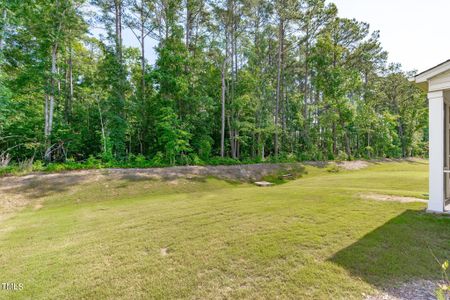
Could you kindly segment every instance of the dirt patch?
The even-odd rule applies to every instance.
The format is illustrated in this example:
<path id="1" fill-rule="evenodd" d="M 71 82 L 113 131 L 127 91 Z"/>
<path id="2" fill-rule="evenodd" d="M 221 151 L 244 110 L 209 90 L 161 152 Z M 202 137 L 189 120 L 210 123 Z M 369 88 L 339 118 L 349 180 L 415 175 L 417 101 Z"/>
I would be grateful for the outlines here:
<path id="1" fill-rule="evenodd" d="M 360 196 L 365 199 L 379 201 L 393 202 L 408 203 L 416 202 L 427 203 L 428 201 L 423 199 L 412 197 L 406 197 L 390 195 L 386 195 L 373 193 L 368 193 L 370 194 L 361 194 Z"/>
<path id="2" fill-rule="evenodd" d="M 0 220 L 12 215 L 13 213 L 26 207 L 32 205 L 34 210 L 40 210 L 43 206 L 43 199 L 47 196 L 54 193 L 61 192 L 70 191 L 72 186 L 88 181 L 99 180 L 99 173 L 96 169 L 92 171 L 84 171 L 49 174 L 41 174 L 37 173 L 24 176 L 14 176 L 0 177 Z"/>
<path id="3" fill-rule="evenodd" d="M 44 206 L 40 203 L 39 202 L 38 204 L 34 205 L 33 209 L 34 207 L 34 210 L 38 210 L 42 208 Z"/>
<path id="4" fill-rule="evenodd" d="M 369 162 L 365 161 L 358 160 L 356 161 L 347 161 L 337 162 L 336 165 L 340 168 L 344 169 L 345 170 L 359 170 L 367 167 L 370 165 Z"/>
<path id="5" fill-rule="evenodd" d="M 169 251 L 169 249 L 167 248 L 161 248 L 160 251 L 160 255 L 163 256 L 167 256 Z"/>
<path id="6" fill-rule="evenodd" d="M 365 296 L 364 300 L 432 300 L 436 299 L 436 290 L 439 286 L 439 282 L 437 282 L 426 280 L 418 280 L 402 284 L 402 285 L 381 291 L 376 295 Z"/>

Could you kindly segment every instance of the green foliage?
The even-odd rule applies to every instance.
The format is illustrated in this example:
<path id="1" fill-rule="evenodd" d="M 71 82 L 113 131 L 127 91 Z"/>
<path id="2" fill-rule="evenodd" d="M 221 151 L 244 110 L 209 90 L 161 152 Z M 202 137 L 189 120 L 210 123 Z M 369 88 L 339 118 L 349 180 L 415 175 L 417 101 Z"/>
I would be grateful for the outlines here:
<path id="1" fill-rule="evenodd" d="M 44 165 L 41 160 L 36 160 L 33 164 L 32 169 L 33 171 L 37 171 L 37 172 L 45 170 L 44 169 Z"/>
<path id="2" fill-rule="evenodd" d="M 370 32 L 368 24 L 339 17 L 336 6 L 323 0 L 279 2 L 259 1 L 253 2 L 221 1 L 206 5 L 200 1 L 114 1 L 96 0 L 90 2 L 99 17 L 92 21 L 83 0 L 65 1 L 0 1 L 0 40 L 3 46 L 0 56 L 0 153 L 10 154 L 13 162 L 24 161 L 33 157 L 43 161 L 46 150 L 50 149 L 51 168 L 72 168 L 116 166 L 136 166 L 245 163 L 262 161 L 289 162 L 300 160 L 349 160 L 361 158 L 427 156 L 428 146 L 426 96 L 406 79 L 411 76 L 396 65 L 387 65 L 387 54 L 381 46 L 378 32 Z M 158 41 L 154 66 L 148 62 L 138 47 L 124 47 L 121 27 L 133 28 L 139 43 L 150 36 Z M 105 28 L 105 37 L 88 37 L 89 26 Z M 52 129 L 47 129 L 49 114 L 42 111 L 53 100 Z M 282 39 L 273 21 L 285 21 Z M 221 155 L 222 121 L 224 125 L 224 158 L 216 158 Z M 102 159 L 100 164 L 87 165 L 90 156 Z M 225 112 L 222 120 L 222 94 L 224 98 Z M 277 109 L 277 91 L 281 93 Z M 275 134 L 278 146 L 275 154 Z M 150 163 L 141 157 L 152 158 Z M 71 156 L 75 161 L 65 161 Z"/>
<path id="3" fill-rule="evenodd" d="M 164 164 L 164 154 L 161 152 L 157 152 L 153 157 L 151 161 L 153 165 L 158 166 L 163 166 Z"/>
<path id="4" fill-rule="evenodd" d="M 207 137 L 201 139 L 198 145 L 198 149 L 199 157 L 200 158 L 204 161 L 208 161 L 211 156 L 212 148 L 211 142 L 211 138 Z"/>
<path id="5" fill-rule="evenodd" d="M 167 160 L 168 164 L 174 165 L 178 160 L 182 162 L 185 157 L 191 150 L 189 144 L 190 134 L 180 128 L 180 125 L 176 115 L 170 108 L 166 107 L 161 110 L 160 120 L 158 123 L 157 132 L 159 132 L 159 142 L 161 146 L 164 150 L 164 155 Z"/>

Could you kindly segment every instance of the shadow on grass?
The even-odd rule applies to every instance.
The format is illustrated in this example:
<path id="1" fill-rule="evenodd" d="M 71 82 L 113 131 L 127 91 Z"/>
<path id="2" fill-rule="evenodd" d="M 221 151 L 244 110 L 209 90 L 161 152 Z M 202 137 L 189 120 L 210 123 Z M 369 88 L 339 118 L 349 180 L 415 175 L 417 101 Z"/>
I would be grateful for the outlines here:
<path id="1" fill-rule="evenodd" d="M 191 166 L 186 166 L 172 167 L 161 169 L 141 169 L 136 171 L 136 173 L 130 173 L 128 169 L 124 172 L 115 170 L 119 179 L 131 182 L 158 180 L 164 182 L 182 179 L 192 182 L 205 182 L 209 179 L 213 178 L 224 181 L 233 185 L 243 183 L 247 183 L 269 178 L 275 180 L 290 180 L 299 178 L 306 173 L 304 165 L 295 163 L 289 164 L 263 164 L 243 165 L 221 166 L 207 166 L 203 167 Z"/>
<path id="2" fill-rule="evenodd" d="M 137 173 L 135 174 L 129 173 L 127 173 L 122 175 L 119 177 L 121 181 L 122 180 L 129 182 L 133 182 L 152 181 L 158 181 L 158 178 L 149 176 L 145 174 L 141 174 Z"/>
<path id="3" fill-rule="evenodd" d="M 18 194 L 20 193 L 25 195 L 30 198 L 40 198 L 52 195 L 57 193 L 61 193 L 65 192 L 69 190 L 71 186 L 75 185 L 80 184 L 86 181 L 83 176 L 77 175 L 65 174 L 64 176 L 52 177 L 42 175 L 42 177 L 34 176 L 21 182 L 20 184 L 9 187 L 4 188 L 5 193 Z"/>
<path id="4" fill-rule="evenodd" d="M 391 162 L 406 163 L 414 165 L 428 165 L 428 161 L 424 159 L 410 158 L 386 158 L 382 159 L 376 159 L 368 160 L 368 162 L 378 165 Z"/>
<path id="5" fill-rule="evenodd" d="M 353 276 L 358 277 L 368 283 L 381 288 L 416 279 L 439 279 L 441 274 L 440 267 L 436 260 L 443 261 L 450 258 L 450 217 L 444 216 L 431 215 L 421 211 L 408 210 L 363 237 L 355 243 L 341 250 L 328 260 L 341 266 L 350 272 Z"/>

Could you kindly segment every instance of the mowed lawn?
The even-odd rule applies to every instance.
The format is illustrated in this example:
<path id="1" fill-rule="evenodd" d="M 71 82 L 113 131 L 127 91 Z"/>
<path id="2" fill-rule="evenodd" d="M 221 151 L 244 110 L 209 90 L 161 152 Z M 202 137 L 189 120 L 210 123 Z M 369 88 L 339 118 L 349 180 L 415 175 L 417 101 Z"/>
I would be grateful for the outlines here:
<path id="1" fill-rule="evenodd" d="M 427 162 L 423 161 L 379 163 L 361 170 L 330 173 L 326 168 L 306 167 L 307 173 L 302 178 L 269 188 L 260 188 L 247 183 L 234 183 L 211 178 L 197 178 L 163 181 L 135 178 L 42 186 L 38 184 L 15 192 L 33 194 L 42 206 L 37 209 L 33 205 L 0 222 L 0 282 L 23 283 L 23 290 L 15 292 L 0 291 L 0 298 L 105 299 L 216 299 L 229 298 L 272 299 L 277 298 L 312 299 L 358 299 L 379 289 L 414 279 L 440 279 L 440 267 L 435 259 L 450 258 L 450 217 L 424 214 L 425 203 L 403 203 L 367 200 L 362 196 L 366 193 L 424 198 L 428 188 Z"/>

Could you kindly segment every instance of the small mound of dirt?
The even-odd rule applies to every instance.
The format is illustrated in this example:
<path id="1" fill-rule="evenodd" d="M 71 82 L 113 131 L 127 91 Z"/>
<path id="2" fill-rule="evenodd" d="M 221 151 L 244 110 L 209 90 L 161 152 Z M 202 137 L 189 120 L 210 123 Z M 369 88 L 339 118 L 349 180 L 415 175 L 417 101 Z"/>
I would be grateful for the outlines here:
<path id="1" fill-rule="evenodd" d="M 379 201 L 393 202 L 408 203 L 419 202 L 423 203 L 427 203 L 428 201 L 423 199 L 412 197 L 408 197 L 389 195 L 377 194 L 373 193 L 369 193 L 367 194 L 361 194 L 360 196 L 365 199 Z"/>

